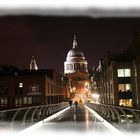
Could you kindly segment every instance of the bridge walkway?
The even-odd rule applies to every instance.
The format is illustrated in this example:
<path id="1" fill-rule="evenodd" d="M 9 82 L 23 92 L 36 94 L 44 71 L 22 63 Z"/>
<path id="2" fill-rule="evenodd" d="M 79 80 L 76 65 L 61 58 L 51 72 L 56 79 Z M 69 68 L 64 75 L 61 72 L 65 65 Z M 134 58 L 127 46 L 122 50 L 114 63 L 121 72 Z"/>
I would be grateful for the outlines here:
<path id="1" fill-rule="evenodd" d="M 96 113 L 86 106 L 82 105 L 83 106 L 79 106 L 76 108 L 75 106 L 69 107 L 42 121 L 22 131 L 20 134 L 21 135 L 23 134 L 24 136 L 31 135 L 31 137 L 35 137 L 36 138 L 39 136 L 43 137 L 48 137 L 52 139 L 69 138 L 70 140 L 70 138 L 74 139 L 79 137 L 81 139 L 85 138 L 90 137 L 90 138 L 94 136 L 102 137 L 102 139 L 105 135 L 116 134 L 123 135 L 120 131 L 107 122 Z"/>

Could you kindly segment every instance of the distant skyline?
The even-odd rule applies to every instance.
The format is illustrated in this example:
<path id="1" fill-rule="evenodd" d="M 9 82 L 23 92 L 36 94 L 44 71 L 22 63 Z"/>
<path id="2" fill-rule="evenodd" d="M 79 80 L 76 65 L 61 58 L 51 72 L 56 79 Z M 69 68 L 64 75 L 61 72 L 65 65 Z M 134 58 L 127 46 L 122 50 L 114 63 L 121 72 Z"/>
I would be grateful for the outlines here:
<path id="1" fill-rule="evenodd" d="M 0 18 L 0 64 L 7 64 L 16 66 L 22 69 L 29 68 L 29 64 L 32 56 L 34 56 L 39 68 L 51 68 L 59 72 L 63 72 L 64 64 L 68 52 L 72 47 L 74 33 L 77 38 L 78 45 L 83 52 L 88 62 L 89 69 L 98 64 L 98 60 L 105 55 L 107 51 L 114 53 L 120 53 L 127 49 L 131 44 L 133 40 L 133 32 L 140 32 L 140 18 L 100 18 L 78 17 L 58 17 L 52 16 L 54 17 L 48 16 L 4 16 Z"/>

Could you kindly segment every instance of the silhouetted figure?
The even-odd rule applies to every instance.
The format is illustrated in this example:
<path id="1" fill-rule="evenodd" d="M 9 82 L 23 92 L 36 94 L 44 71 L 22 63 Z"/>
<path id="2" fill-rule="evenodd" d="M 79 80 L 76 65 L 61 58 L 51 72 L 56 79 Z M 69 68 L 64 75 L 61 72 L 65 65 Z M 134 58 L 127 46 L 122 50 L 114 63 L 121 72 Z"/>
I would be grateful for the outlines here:
<path id="1" fill-rule="evenodd" d="M 79 106 L 78 105 L 78 101 L 76 99 L 75 103 L 75 107 Z"/>
<path id="2" fill-rule="evenodd" d="M 72 101 L 70 98 L 69 103 L 70 107 L 71 107 L 73 102 Z"/>

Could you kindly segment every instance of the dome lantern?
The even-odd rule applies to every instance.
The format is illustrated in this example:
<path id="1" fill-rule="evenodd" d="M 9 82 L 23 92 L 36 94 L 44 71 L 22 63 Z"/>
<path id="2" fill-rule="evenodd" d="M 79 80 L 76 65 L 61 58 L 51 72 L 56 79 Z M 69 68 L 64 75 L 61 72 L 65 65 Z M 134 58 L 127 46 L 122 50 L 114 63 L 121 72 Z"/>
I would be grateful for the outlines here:
<path id="1" fill-rule="evenodd" d="M 73 48 L 78 48 L 76 37 L 76 35 L 74 35 L 73 46 Z"/>

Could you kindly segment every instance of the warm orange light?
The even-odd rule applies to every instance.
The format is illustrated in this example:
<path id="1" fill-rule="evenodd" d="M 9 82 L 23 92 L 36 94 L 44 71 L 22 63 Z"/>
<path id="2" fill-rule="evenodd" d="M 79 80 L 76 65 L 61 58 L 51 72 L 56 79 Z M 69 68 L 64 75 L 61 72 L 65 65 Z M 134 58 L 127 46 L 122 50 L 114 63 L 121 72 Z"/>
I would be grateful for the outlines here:
<path id="1" fill-rule="evenodd" d="M 88 84 L 88 82 L 85 82 L 85 86 L 89 85 Z"/>

